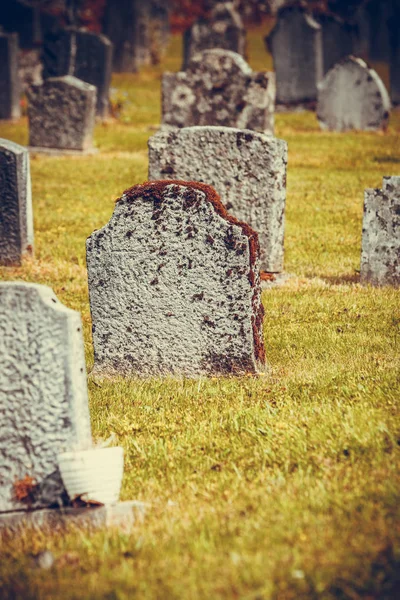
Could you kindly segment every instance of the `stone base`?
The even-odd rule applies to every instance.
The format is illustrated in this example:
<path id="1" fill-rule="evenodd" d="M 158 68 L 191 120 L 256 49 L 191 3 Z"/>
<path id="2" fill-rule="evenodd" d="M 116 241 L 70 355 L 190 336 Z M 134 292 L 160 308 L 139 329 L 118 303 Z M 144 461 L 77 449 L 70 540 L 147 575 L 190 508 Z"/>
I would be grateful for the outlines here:
<path id="1" fill-rule="evenodd" d="M 293 275 L 286 273 L 271 273 L 265 274 L 269 279 L 263 278 L 263 271 L 261 274 L 261 281 L 260 285 L 262 290 L 280 287 L 284 286 L 289 279 L 293 278 Z"/>
<path id="2" fill-rule="evenodd" d="M 42 531 L 60 531 L 72 526 L 90 530 L 105 528 L 115 528 L 128 534 L 135 523 L 143 521 L 146 508 L 146 504 L 135 501 L 128 501 L 112 505 L 105 505 L 93 507 L 78 508 L 46 509 L 31 511 L 20 511 L 0 514 L 0 533 L 16 533 L 24 528 L 29 528 Z"/>
<path id="3" fill-rule="evenodd" d="M 52 156 L 60 156 L 64 155 L 77 156 L 84 156 L 97 154 L 100 151 L 96 148 L 91 148 L 84 150 L 62 149 L 55 148 L 37 147 L 33 147 L 29 146 L 28 149 L 31 154 L 44 154 Z"/>

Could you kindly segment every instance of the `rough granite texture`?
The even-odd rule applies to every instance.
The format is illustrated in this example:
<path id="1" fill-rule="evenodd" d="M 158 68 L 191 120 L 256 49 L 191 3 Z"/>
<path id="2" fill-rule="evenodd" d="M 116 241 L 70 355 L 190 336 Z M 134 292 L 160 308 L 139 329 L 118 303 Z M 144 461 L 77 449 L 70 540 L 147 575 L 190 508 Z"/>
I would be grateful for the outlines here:
<path id="1" fill-rule="evenodd" d="M 195 22 L 192 27 L 185 32 L 183 40 L 184 44 L 183 52 L 184 56 L 182 70 L 186 69 L 191 59 L 198 53 L 210 49 L 219 48 L 232 51 L 244 56 L 246 48 L 246 31 L 239 13 L 232 2 L 222 2 L 216 4 L 212 10 L 209 19 L 202 18 Z"/>
<path id="2" fill-rule="evenodd" d="M 90 446 L 91 438 L 81 320 L 79 313 L 68 309 L 59 302 L 50 288 L 39 284 L 13 283 L 0 283 L 0 512 L 23 509 L 45 507 L 62 502 L 64 488 L 61 482 L 56 459 L 57 454 L 81 444 Z M 27 476 L 35 479 L 36 485 L 32 492 L 31 502 L 19 502 L 15 497 L 15 482 L 23 480 Z"/>
<path id="3" fill-rule="evenodd" d="M 320 84 L 318 95 L 317 115 L 321 128 L 337 131 L 360 130 L 376 130 L 383 129 L 387 126 L 391 107 L 388 94 L 382 81 L 374 70 L 369 68 L 367 64 L 361 59 L 349 56 L 339 63 L 328 73 Z"/>
<path id="4" fill-rule="evenodd" d="M 79 150 L 83 151 L 92 148 L 96 101 L 96 88 L 92 85 L 70 76 L 55 78 L 49 78 L 42 85 L 30 87 L 28 94 L 29 146 L 38 147 Z"/>
<path id="5" fill-rule="evenodd" d="M 355 26 L 343 20 L 336 16 L 322 13 L 315 18 L 322 28 L 323 54 L 323 72 L 325 74 L 338 62 L 347 56 L 353 54 L 355 39 L 356 41 L 356 30 Z"/>
<path id="6" fill-rule="evenodd" d="M 31 254 L 33 250 L 33 221 L 29 154 L 25 148 L 13 142 L 0 138 L 0 265 L 20 265 L 23 254 Z"/>
<path id="7" fill-rule="evenodd" d="M 95 358 L 94 373 L 105 376 L 183 376 L 190 377 L 253 373 L 264 369 L 265 358 L 262 329 L 263 315 L 260 292 L 258 236 L 250 227 L 230 216 L 211 187 L 199 183 L 175 181 L 159 181 L 136 186 L 126 191 L 118 201 L 111 219 L 107 225 L 87 239 L 87 260 Z"/>
<path id="8" fill-rule="evenodd" d="M 14 119 L 20 117 L 20 85 L 18 71 L 18 33 L 5 33 L 0 30 L 0 119 Z"/>
<path id="9" fill-rule="evenodd" d="M 222 127 L 191 127 L 168 131 L 161 131 L 149 139 L 149 180 L 174 179 L 199 181 L 211 185 L 223 199 L 227 210 L 240 220 L 245 222 L 258 232 L 260 246 L 260 266 L 263 271 L 274 272 L 281 272 L 283 268 L 284 222 L 286 191 L 287 143 L 274 137 L 251 131 Z"/>
<path id="10" fill-rule="evenodd" d="M 276 25 L 266 40 L 266 44 L 273 56 L 276 79 L 276 96 L 277 104 L 289 105 L 315 102 L 317 97 L 317 86 L 323 75 L 323 55 L 321 26 L 302 8 L 298 6 L 285 6 L 278 11 Z"/>
<path id="11" fill-rule="evenodd" d="M 97 90 L 97 114 L 102 117 L 106 117 L 108 113 L 109 101 L 109 92 L 112 69 L 112 44 L 107 37 L 87 30 L 71 27 L 47 35 L 45 39 L 42 52 L 43 64 L 43 77 L 46 78 L 70 75 L 95 86 Z"/>
<path id="12" fill-rule="evenodd" d="M 361 281 L 375 285 L 387 285 L 400 286 L 400 176 L 383 178 L 383 189 L 371 189 L 365 191 L 364 212 L 362 238 L 361 270 Z"/>
<path id="13" fill-rule="evenodd" d="M 162 108 L 164 124 L 179 127 L 198 125 L 215 125 L 255 130 L 265 133 L 273 133 L 274 125 L 275 81 L 274 73 L 265 72 L 253 73 L 248 64 L 236 53 L 225 50 L 213 49 L 196 55 L 189 64 L 186 72 L 164 73 L 162 81 Z"/>

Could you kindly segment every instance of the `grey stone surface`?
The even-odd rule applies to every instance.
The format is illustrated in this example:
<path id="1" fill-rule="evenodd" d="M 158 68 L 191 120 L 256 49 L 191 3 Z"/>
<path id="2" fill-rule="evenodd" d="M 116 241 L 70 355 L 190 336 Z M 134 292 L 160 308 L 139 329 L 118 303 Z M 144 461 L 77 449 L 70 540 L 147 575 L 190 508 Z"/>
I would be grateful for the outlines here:
<path id="1" fill-rule="evenodd" d="M 24 283 L 0 283 L 0 499 L 0 512 L 43 507 L 62 502 L 63 488 L 57 466 L 56 454 L 80 444 L 90 444 L 91 440 L 81 319 L 79 313 L 68 309 L 59 302 L 49 287 Z M 16 494 L 16 484 L 27 477 L 32 477 L 36 484 L 31 493 L 29 502 L 18 501 Z"/>
<path id="2" fill-rule="evenodd" d="M 361 270 L 361 282 L 370 283 L 377 286 L 384 285 L 400 286 L 400 177 L 384 177 L 383 182 L 383 189 L 371 189 L 365 191 L 364 212 L 362 238 Z"/>
<path id="3" fill-rule="evenodd" d="M 211 185 L 222 198 L 228 211 L 240 220 L 245 222 L 258 232 L 260 246 L 260 266 L 263 271 L 272 272 L 279 272 L 283 270 L 284 220 L 286 193 L 287 143 L 277 138 L 248 130 L 220 127 L 191 127 L 170 131 L 160 131 L 149 140 L 149 180 L 172 179 L 197 181 Z"/>
<path id="4" fill-rule="evenodd" d="M 347 56 L 353 54 L 354 44 L 356 37 L 356 31 L 355 26 L 333 15 L 325 14 L 320 14 L 316 19 L 322 29 L 323 51 L 323 72 L 325 74 L 338 62 Z"/>
<path id="5" fill-rule="evenodd" d="M 76 527 L 81 530 L 116 529 L 121 532 L 130 533 L 133 527 L 144 520 L 147 507 L 144 503 L 136 501 L 127 501 L 111 505 L 106 505 L 95 507 L 85 508 L 42 509 L 29 512 L 13 512 L 5 514 L 0 514 L 0 533 L 13 534 L 21 533 L 26 528 L 46 534 L 56 531 L 62 533 L 68 528 Z"/>
<path id="6" fill-rule="evenodd" d="M 358 130 L 378 130 L 387 127 L 391 107 L 389 96 L 383 83 L 375 71 L 371 68 L 361 59 L 350 56 L 334 66 L 328 73 L 320 84 L 318 94 L 317 115 L 321 128 L 337 131 Z"/>
<path id="7" fill-rule="evenodd" d="M 0 119 L 12 119 L 20 117 L 20 86 L 18 72 L 18 35 L 15 33 L 5 33 L 0 31 Z"/>
<path id="8" fill-rule="evenodd" d="M 29 154 L 25 148 L 12 142 L 0 138 L 0 265 L 19 265 L 23 256 L 33 252 L 33 222 Z"/>
<path id="9" fill-rule="evenodd" d="M 236 53 L 225 50 L 213 49 L 196 55 L 189 64 L 186 72 L 164 73 L 162 83 L 162 108 L 164 124 L 179 127 L 198 125 L 208 125 L 233 127 L 254 130 L 266 133 L 273 133 L 274 124 L 275 80 L 273 73 L 261 72 L 253 72 L 243 58 Z"/>
<path id="10" fill-rule="evenodd" d="M 83 29 L 70 27 L 47 35 L 45 39 L 42 52 L 43 62 L 43 78 L 50 78 L 71 75 L 87 83 L 94 85 L 97 91 L 97 114 L 102 117 L 106 117 L 108 113 L 109 101 L 109 92 L 112 69 L 112 43 L 106 36 Z"/>
<path id="11" fill-rule="evenodd" d="M 33 147 L 41 147 L 76 150 L 87 150 L 92 147 L 96 100 L 96 88 L 91 85 L 71 76 L 65 76 L 57 78 L 49 78 L 41 85 L 31 87 L 28 93 L 29 145 Z"/>
<path id="12" fill-rule="evenodd" d="M 312 103 L 316 101 L 317 95 L 317 86 L 323 75 L 323 55 L 321 26 L 300 6 L 294 5 L 283 6 L 278 12 L 276 25 L 266 40 L 268 47 L 272 53 L 276 77 L 276 96 L 277 104 L 291 105 Z"/>
<path id="13" fill-rule="evenodd" d="M 246 31 L 239 13 L 232 2 L 220 2 L 215 5 L 212 10 L 209 19 L 200 19 L 189 29 L 184 33 L 184 58 L 182 70 L 186 69 L 190 61 L 196 54 L 204 51 L 210 49 L 218 48 L 232 51 L 244 56 L 246 48 Z"/>
<path id="14" fill-rule="evenodd" d="M 111 219 L 107 225 L 87 239 L 87 260 L 95 358 L 94 373 L 103 376 L 184 376 L 189 377 L 253 373 L 263 369 L 265 360 L 262 330 L 263 312 L 260 296 L 259 251 L 257 234 L 248 226 L 229 216 L 215 191 L 209 186 L 198 183 L 160 181 L 137 186 L 126 191 L 117 203 Z"/>

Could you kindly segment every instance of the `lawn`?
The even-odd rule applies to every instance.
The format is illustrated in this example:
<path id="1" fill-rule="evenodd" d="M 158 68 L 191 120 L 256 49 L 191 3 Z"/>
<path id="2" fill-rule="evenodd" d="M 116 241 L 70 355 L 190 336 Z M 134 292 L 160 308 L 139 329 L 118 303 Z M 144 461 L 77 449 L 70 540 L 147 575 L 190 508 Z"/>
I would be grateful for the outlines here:
<path id="1" fill-rule="evenodd" d="M 122 499 L 139 499 L 149 504 L 146 519 L 128 535 L 110 531 L 93 534 L 71 530 L 64 536 L 28 532 L 2 541 L 0 567 L 0 599 L 197 599 L 296 600 L 300 599 L 385 600 L 400 598 L 400 417 L 400 291 L 360 286 L 359 275 L 363 196 L 364 188 L 381 187 L 383 175 L 400 175 L 400 112 L 393 113 L 387 133 L 321 133 L 313 112 L 276 115 L 276 135 L 288 141 L 289 151 L 285 270 L 292 275 L 284 287 L 262 292 L 265 311 L 264 333 L 270 371 L 266 376 L 201 380 L 93 381 L 89 375 L 90 406 L 94 439 L 107 438 L 113 433 L 126 454 Z M 50 285 L 63 303 L 82 312 L 88 372 L 93 364 L 85 259 L 85 238 L 108 221 L 115 199 L 127 188 L 147 178 L 147 139 L 156 130 L 160 119 L 160 72 L 179 69 L 181 43 L 174 37 L 165 63 L 133 75 L 115 75 L 113 85 L 124 104 L 120 118 L 96 126 L 95 141 L 100 153 L 89 157 L 34 157 L 31 162 L 35 224 L 35 257 L 18 268 L 0 268 L 1 280 L 24 280 Z M 249 55 L 253 69 L 271 69 L 271 57 L 263 50 L 261 27 L 250 32 Z M 16 124 L 0 123 L 0 136 L 25 144 L 27 140 L 27 121 L 23 118 Z M 54 553 L 55 565 L 47 571 L 36 568 L 32 556 L 46 549 Z M 376 65 L 386 80 L 385 66 Z"/>

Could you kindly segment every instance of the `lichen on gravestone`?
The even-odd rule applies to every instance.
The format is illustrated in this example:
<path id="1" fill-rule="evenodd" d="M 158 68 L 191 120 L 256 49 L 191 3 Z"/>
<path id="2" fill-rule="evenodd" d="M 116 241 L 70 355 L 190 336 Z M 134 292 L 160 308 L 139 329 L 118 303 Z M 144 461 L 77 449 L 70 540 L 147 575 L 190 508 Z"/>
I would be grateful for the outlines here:
<path id="1" fill-rule="evenodd" d="M 87 262 L 95 357 L 94 374 L 106 376 L 178 376 L 241 375 L 264 370 L 265 357 L 262 331 L 263 311 L 260 296 L 258 235 L 247 225 L 230 216 L 212 187 L 199 183 L 176 181 L 161 181 L 136 186 L 126 191 L 117 202 L 112 217 L 107 225 L 90 236 L 87 241 Z"/>
<path id="2" fill-rule="evenodd" d="M 79 313 L 65 307 L 59 302 L 50 288 L 41 285 L 15 282 L 0 284 L 0 462 L 0 512 L 46 507 L 63 504 L 64 489 L 57 466 L 57 454 L 74 448 L 91 444 L 90 424 L 81 319 Z"/>

